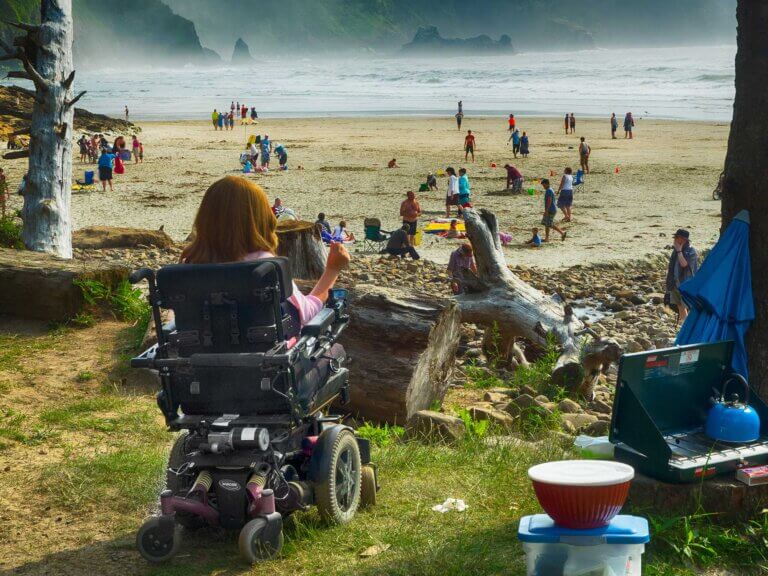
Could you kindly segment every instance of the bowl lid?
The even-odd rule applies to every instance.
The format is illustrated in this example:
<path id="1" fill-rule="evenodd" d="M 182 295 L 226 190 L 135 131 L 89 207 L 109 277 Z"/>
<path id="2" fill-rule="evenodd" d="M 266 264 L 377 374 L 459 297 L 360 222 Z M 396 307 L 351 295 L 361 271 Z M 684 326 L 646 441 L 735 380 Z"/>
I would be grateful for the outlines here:
<path id="1" fill-rule="evenodd" d="M 634 476 L 634 469 L 630 466 L 619 462 L 600 460 L 566 460 L 544 463 L 531 467 L 528 471 L 529 478 L 534 481 L 548 484 L 568 486 L 605 486 L 619 484 L 630 481 Z"/>

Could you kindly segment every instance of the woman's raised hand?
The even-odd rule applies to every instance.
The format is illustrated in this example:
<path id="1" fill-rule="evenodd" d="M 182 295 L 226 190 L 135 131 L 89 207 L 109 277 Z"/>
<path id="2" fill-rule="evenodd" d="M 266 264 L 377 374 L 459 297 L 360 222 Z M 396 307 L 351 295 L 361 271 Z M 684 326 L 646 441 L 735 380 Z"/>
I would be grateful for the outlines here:
<path id="1" fill-rule="evenodd" d="M 326 267 L 331 270 L 340 271 L 344 269 L 349 265 L 351 258 L 350 254 L 342 243 L 338 242 L 331 242 Z"/>

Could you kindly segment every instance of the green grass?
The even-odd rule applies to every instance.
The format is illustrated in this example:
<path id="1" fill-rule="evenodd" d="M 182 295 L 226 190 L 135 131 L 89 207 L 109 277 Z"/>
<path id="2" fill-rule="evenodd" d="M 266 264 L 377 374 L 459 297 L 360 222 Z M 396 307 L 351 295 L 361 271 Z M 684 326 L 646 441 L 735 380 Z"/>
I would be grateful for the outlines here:
<path id="1" fill-rule="evenodd" d="M 86 303 L 93 307 L 107 307 L 121 320 L 131 323 L 140 323 L 149 321 L 151 310 L 141 290 L 132 286 L 127 280 L 122 280 L 115 286 L 110 286 L 98 280 L 90 279 L 75 280 L 75 284 L 81 288 Z"/>
<path id="2" fill-rule="evenodd" d="M 139 444 L 134 446 L 126 446 L 117 450 L 88 456 L 74 453 L 63 459 L 61 463 L 49 465 L 41 476 L 40 488 L 47 496 L 56 500 L 58 504 L 73 512 L 85 511 L 89 506 L 100 504 L 106 509 L 130 515 L 146 508 L 148 504 L 157 498 L 163 471 L 166 464 L 167 453 L 164 447 Z"/>
<path id="3" fill-rule="evenodd" d="M 505 382 L 496 375 L 493 371 L 483 367 L 476 366 L 470 363 L 463 367 L 466 378 L 465 388 L 472 389 L 486 389 L 506 386 Z"/>
<path id="4" fill-rule="evenodd" d="M 77 382 L 82 383 L 84 383 L 92 380 L 95 378 L 95 374 L 89 371 L 83 371 L 79 373 L 78 373 L 76 377 Z"/>
<path id="5" fill-rule="evenodd" d="M 32 357 L 41 351 L 53 348 L 61 339 L 65 332 L 61 330 L 54 330 L 44 336 L 38 337 L 31 337 L 12 334 L 0 334 L 0 365 L 4 371 L 12 371 L 17 372 L 22 371 L 22 362 L 24 358 Z"/>
<path id="6" fill-rule="evenodd" d="M 405 431 L 403 427 L 397 426 L 391 426 L 387 424 L 379 425 L 367 423 L 356 429 L 358 435 L 363 438 L 368 439 L 372 445 L 382 447 L 388 446 L 402 438 Z"/>
<path id="7" fill-rule="evenodd" d="M 0 409 L 0 450 L 8 449 L 11 445 L 10 442 L 13 442 L 30 446 L 35 446 L 43 444 L 47 440 L 57 437 L 57 433 L 53 430 L 46 426 L 31 426 L 28 418 L 23 414 L 15 411 L 9 408 L 4 409 Z"/>

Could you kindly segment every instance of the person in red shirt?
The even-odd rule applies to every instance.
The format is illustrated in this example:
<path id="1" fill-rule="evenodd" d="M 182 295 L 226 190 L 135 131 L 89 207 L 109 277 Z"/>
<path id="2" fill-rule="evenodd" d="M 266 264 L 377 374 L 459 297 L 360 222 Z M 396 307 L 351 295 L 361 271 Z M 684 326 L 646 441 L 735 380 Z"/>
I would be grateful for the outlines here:
<path id="1" fill-rule="evenodd" d="M 517 168 L 507 163 L 504 167 L 507 171 L 506 182 L 506 189 L 508 190 L 512 189 L 512 192 L 519 193 L 522 191 L 523 177 Z"/>
<path id="2" fill-rule="evenodd" d="M 514 131 L 516 127 L 516 120 L 514 114 L 510 114 L 508 122 L 509 128 L 508 128 L 510 132 L 514 132 Z"/>
<path id="3" fill-rule="evenodd" d="M 476 145 L 475 140 L 475 136 L 473 135 L 471 130 L 468 130 L 464 145 L 465 147 L 465 161 L 467 161 L 469 155 L 471 154 L 473 164 L 475 161 L 475 153 L 474 155 Z"/>

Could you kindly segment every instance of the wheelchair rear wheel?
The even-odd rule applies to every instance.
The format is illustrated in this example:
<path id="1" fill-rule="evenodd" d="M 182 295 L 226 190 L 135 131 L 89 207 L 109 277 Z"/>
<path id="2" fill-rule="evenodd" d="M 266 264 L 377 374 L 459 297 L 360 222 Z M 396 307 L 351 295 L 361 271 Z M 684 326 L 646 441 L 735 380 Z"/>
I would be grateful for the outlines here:
<path id="1" fill-rule="evenodd" d="M 327 468 L 323 471 L 320 479 L 315 486 L 315 501 L 321 517 L 327 522 L 338 524 L 343 524 L 348 522 L 352 519 L 360 504 L 361 492 L 361 458 L 357 441 L 353 434 L 349 430 L 344 430 L 337 436 L 333 445 Z"/>
<path id="2" fill-rule="evenodd" d="M 194 479 L 191 475 L 180 475 L 175 473 L 186 461 L 187 450 L 186 449 L 186 443 L 188 436 L 188 432 L 183 432 L 178 437 L 174 443 L 169 456 L 168 467 L 166 478 L 166 487 L 173 492 L 174 495 L 185 496 L 191 487 Z M 198 516 L 182 512 L 176 512 L 176 521 L 179 525 L 188 530 L 197 530 L 207 525 L 204 519 Z"/>

